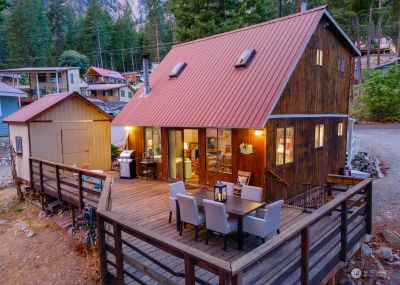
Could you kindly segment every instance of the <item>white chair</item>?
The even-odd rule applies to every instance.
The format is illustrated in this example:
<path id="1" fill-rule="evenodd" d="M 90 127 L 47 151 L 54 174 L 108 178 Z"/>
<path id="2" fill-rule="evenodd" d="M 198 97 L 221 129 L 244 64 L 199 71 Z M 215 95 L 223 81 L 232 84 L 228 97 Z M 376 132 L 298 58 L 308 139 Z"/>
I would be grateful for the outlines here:
<path id="1" fill-rule="evenodd" d="M 275 231 L 279 234 L 280 232 L 280 220 L 281 212 L 284 202 L 283 200 L 279 200 L 269 205 L 264 209 L 258 209 L 255 216 L 248 215 L 243 218 L 243 231 L 250 234 L 261 237 L 263 243 L 265 242 L 265 238 L 270 234 Z"/>
<path id="2" fill-rule="evenodd" d="M 220 234 L 224 237 L 224 251 L 226 251 L 227 244 L 227 240 L 230 233 L 238 229 L 238 224 L 237 219 L 229 218 L 226 212 L 225 204 L 218 202 L 204 199 L 203 201 L 205 214 L 206 218 L 206 226 L 207 230 L 205 243 L 208 244 L 208 237 L 210 232 L 216 232 Z"/>
<path id="3" fill-rule="evenodd" d="M 221 183 L 226 185 L 227 187 L 227 196 L 233 196 L 234 190 L 234 183 L 229 182 L 221 181 Z"/>
<path id="4" fill-rule="evenodd" d="M 193 196 L 182 194 L 177 194 L 177 198 L 179 207 L 181 224 L 180 225 L 180 234 L 182 237 L 183 226 L 184 228 L 184 223 L 188 223 L 194 225 L 196 230 L 195 233 L 195 240 L 197 241 L 198 238 L 199 226 L 205 223 L 205 215 L 203 211 L 199 211 L 196 200 Z"/>
<path id="5" fill-rule="evenodd" d="M 242 189 L 241 196 L 242 200 L 243 199 L 249 200 L 257 202 L 261 202 L 262 198 L 262 188 L 254 186 L 244 185 Z"/>
<path id="6" fill-rule="evenodd" d="M 176 198 L 177 194 L 187 194 L 184 183 L 183 181 L 179 181 L 168 185 L 170 195 L 169 198 L 169 206 L 170 210 L 169 215 L 169 223 L 171 223 L 172 216 L 172 212 L 176 214 Z"/>

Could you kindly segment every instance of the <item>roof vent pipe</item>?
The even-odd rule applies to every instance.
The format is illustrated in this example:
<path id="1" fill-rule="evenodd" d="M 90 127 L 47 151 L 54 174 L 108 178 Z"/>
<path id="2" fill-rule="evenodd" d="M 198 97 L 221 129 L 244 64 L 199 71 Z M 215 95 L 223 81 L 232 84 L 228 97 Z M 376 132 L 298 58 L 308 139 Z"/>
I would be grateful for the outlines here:
<path id="1" fill-rule="evenodd" d="M 302 2 L 301 5 L 301 12 L 306 12 L 307 10 L 307 3 L 306 2 Z"/>
<path id="2" fill-rule="evenodd" d="M 149 75 L 149 56 L 147 55 L 143 55 L 143 63 L 144 87 L 144 94 L 146 95 L 150 93 Z"/>

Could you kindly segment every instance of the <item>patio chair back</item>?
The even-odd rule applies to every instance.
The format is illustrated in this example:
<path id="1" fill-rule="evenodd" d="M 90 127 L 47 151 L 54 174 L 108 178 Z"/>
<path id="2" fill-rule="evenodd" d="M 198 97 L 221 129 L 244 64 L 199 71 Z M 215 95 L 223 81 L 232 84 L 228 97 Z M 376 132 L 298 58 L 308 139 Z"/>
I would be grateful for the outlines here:
<path id="1" fill-rule="evenodd" d="M 199 225 L 199 213 L 197 205 L 196 200 L 193 196 L 182 194 L 177 194 L 177 198 L 179 206 L 180 215 L 181 221 L 191 224 L 195 225 Z"/>
<path id="2" fill-rule="evenodd" d="M 266 223 L 266 227 L 265 232 L 269 233 L 273 232 L 280 228 L 280 222 L 281 212 L 284 204 L 284 200 L 279 200 L 267 206 L 265 211 L 264 218 L 264 219 Z"/>
<path id="3" fill-rule="evenodd" d="M 172 212 L 176 212 L 176 198 L 177 194 L 187 194 L 184 183 L 183 181 L 179 181 L 168 185 L 170 195 L 169 199 L 170 211 Z"/>
<path id="4" fill-rule="evenodd" d="M 262 188 L 254 186 L 244 185 L 242 189 L 241 196 L 242 200 L 243 199 L 249 200 L 257 202 L 261 202 L 262 198 Z"/>
<path id="5" fill-rule="evenodd" d="M 234 183 L 229 182 L 221 181 L 221 183 L 226 185 L 227 187 L 227 195 L 229 196 L 233 196 L 234 190 Z"/>
<path id="6" fill-rule="evenodd" d="M 229 231 L 228 226 L 228 222 L 227 218 L 228 216 L 226 212 L 225 204 L 223 203 L 204 199 L 203 201 L 205 214 L 206 216 L 206 225 L 207 229 L 213 231 L 225 234 Z"/>

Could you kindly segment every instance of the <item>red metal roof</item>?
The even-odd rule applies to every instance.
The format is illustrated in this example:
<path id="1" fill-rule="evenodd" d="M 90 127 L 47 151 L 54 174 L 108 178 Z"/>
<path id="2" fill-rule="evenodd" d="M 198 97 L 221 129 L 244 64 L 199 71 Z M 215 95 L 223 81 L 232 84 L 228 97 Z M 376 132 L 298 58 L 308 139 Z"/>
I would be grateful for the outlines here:
<path id="1" fill-rule="evenodd" d="M 240 128 L 263 128 L 279 97 L 287 83 L 301 56 L 322 17 L 326 12 L 325 6 L 315 9 L 237 30 L 174 46 L 155 71 L 150 78 L 151 92 L 147 95 L 143 95 L 143 86 L 112 123 L 125 125 L 179 127 L 217 127 Z M 254 48 L 257 52 L 247 68 L 235 69 L 234 65 L 245 48 Z M 170 79 L 168 75 L 177 62 L 186 62 L 187 66 L 177 78 Z"/>
<path id="2" fill-rule="evenodd" d="M 124 79 L 124 78 L 119 72 L 111 70 L 101 68 L 97 67 L 90 67 L 87 73 L 91 70 L 95 71 L 98 74 L 105 77 L 108 77 L 120 79 Z"/>
<path id="3" fill-rule="evenodd" d="M 33 120 L 41 115 L 45 112 L 53 108 L 64 101 L 72 97 L 76 97 L 80 98 L 99 111 L 111 119 L 112 117 L 96 106 L 96 105 L 80 95 L 79 93 L 75 92 L 67 92 L 69 93 L 50 94 L 44 96 L 30 104 L 24 107 L 12 114 L 3 119 L 3 123 L 27 123 Z"/>

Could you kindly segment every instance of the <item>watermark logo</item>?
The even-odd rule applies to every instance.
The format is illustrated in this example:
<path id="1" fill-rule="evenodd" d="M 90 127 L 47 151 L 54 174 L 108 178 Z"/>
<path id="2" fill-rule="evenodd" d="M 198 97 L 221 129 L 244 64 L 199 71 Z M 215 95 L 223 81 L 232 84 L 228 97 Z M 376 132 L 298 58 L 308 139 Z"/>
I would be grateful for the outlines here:
<path id="1" fill-rule="evenodd" d="M 354 279 L 358 279 L 361 278 L 362 274 L 362 271 L 358 268 L 354 268 L 353 270 L 352 268 L 351 275 Z"/>

